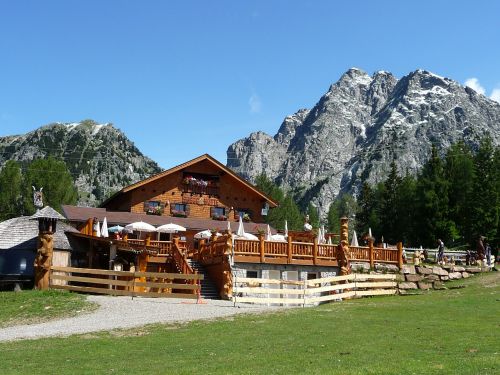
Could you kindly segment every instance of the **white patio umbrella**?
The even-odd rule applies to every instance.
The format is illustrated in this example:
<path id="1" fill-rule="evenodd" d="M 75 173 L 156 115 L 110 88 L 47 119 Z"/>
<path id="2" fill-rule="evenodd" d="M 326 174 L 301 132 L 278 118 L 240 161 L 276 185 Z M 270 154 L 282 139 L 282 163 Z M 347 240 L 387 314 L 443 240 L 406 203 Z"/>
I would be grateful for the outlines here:
<path id="1" fill-rule="evenodd" d="M 168 223 L 160 226 L 154 230 L 160 233 L 176 233 L 182 231 L 186 231 L 186 228 L 176 224 L 172 223 Z"/>
<path id="2" fill-rule="evenodd" d="M 101 236 L 105 238 L 109 237 L 107 222 L 107 218 L 105 217 L 102 224 L 101 231 Z"/>
<path id="3" fill-rule="evenodd" d="M 250 233 L 246 233 L 245 231 L 242 236 L 238 236 L 238 239 L 253 240 L 258 240 L 260 239 L 256 236 Z"/>
<path id="4" fill-rule="evenodd" d="M 96 237 L 101 237 L 101 235 L 100 224 L 98 220 L 95 225 L 96 235 Z"/>
<path id="5" fill-rule="evenodd" d="M 147 223 L 140 221 L 138 222 L 134 222 L 129 224 L 124 227 L 125 230 L 130 231 L 148 232 L 152 232 L 157 231 L 155 227 Z"/>
<path id="6" fill-rule="evenodd" d="M 266 241 L 271 241 L 271 235 L 272 237 L 271 231 L 269 223 L 267 226 L 266 233 Z"/>
<path id="7" fill-rule="evenodd" d="M 351 242 L 351 246 L 359 247 L 357 246 L 359 246 L 357 236 L 356 231 L 353 231 L 352 239 Z"/>
<path id="8" fill-rule="evenodd" d="M 287 242 L 287 241 L 284 235 L 280 234 L 275 234 L 271 236 L 271 241 L 283 242 Z"/>
<path id="9" fill-rule="evenodd" d="M 228 219 L 227 224 L 227 229 L 230 233 L 231 229 L 231 223 Z"/>
<path id="10" fill-rule="evenodd" d="M 329 235 L 327 244 L 330 245 L 332 244 L 331 235 L 330 237 Z"/>
<path id="11" fill-rule="evenodd" d="M 369 238 L 372 238 L 373 237 L 372 234 L 371 228 L 369 228 L 368 234 Z"/>
<path id="12" fill-rule="evenodd" d="M 245 235 L 245 232 L 242 218 L 240 215 L 239 219 L 239 223 L 237 232 L 237 236 L 242 237 Z"/>
<path id="13" fill-rule="evenodd" d="M 287 237 L 288 237 L 288 229 L 287 220 L 285 220 L 284 236 Z"/>
<path id="14" fill-rule="evenodd" d="M 124 228 L 123 226 L 117 225 L 115 226 L 111 226 L 113 227 L 108 228 L 108 232 L 111 233 L 121 232 Z"/>
<path id="15" fill-rule="evenodd" d="M 194 237 L 196 239 L 210 239 L 212 235 L 212 233 L 209 229 L 202 231 L 195 234 Z M 217 232 L 216 235 L 217 236 L 221 236 L 221 233 Z"/>
<path id="16" fill-rule="evenodd" d="M 321 243 L 326 243 L 326 233 L 324 225 L 322 225 L 321 228 Z"/>

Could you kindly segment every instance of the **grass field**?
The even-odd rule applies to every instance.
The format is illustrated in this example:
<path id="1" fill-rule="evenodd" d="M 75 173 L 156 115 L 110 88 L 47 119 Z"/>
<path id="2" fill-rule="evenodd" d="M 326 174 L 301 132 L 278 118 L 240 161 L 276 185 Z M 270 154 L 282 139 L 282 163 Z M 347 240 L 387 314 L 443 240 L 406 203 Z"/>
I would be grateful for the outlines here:
<path id="1" fill-rule="evenodd" d="M 56 318 L 74 315 L 82 311 L 86 311 L 94 308 L 93 305 L 85 301 L 85 296 L 67 292 L 53 291 L 38 291 L 30 290 L 19 292 L 0 292 L 0 327 L 19 324 L 27 324 L 50 320 Z"/>
<path id="2" fill-rule="evenodd" d="M 289 309 L 267 315 L 249 315 L 209 322 L 198 322 L 182 325 L 155 325 L 133 330 L 117 331 L 64 338 L 24 341 L 0 344 L 0 373 L 101 374 L 305 374 L 500 374 L 499 349 L 500 288 L 498 271 L 453 283 L 466 288 L 429 292 L 421 295 L 369 298 L 328 304 L 313 308 Z"/>

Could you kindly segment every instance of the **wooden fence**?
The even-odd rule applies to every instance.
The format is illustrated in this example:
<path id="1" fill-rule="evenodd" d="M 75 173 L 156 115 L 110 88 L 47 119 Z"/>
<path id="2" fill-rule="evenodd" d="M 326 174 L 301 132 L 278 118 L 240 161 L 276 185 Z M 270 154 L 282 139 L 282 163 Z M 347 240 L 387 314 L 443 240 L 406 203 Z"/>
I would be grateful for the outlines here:
<path id="1" fill-rule="evenodd" d="M 198 298 L 201 289 L 199 281 L 203 279 L 203 275 L 191 274 L 116 271 L 96 269 L 51 266 L 50 287 L 54 289 L 62 289 L 80 292 L 113 295 L 173 298 Z"/>
<path id="2" fill-rule="evenodd" d="M 283 305 L 307 305 L 348 298 L 382 295 L 392 295 L 397 293 L 397 274 L 350 274 L 343 276 L 337 276 L 311 280 L 297 281 L 274 279 L 246 278 L 235 278 L 234 282 L 232 299 L 234 303 L 278 304 Z"/>

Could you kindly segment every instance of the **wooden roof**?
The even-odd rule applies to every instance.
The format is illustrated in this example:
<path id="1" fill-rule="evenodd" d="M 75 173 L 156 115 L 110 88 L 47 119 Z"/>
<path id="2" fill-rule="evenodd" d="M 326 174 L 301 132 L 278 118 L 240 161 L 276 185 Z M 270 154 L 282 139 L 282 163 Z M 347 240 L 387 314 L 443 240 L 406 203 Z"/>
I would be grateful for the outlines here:
<path id="1" fill-rule="evenodd" d="M 33 217 L 27 216 L 23 216 L 21 217 L 13 218 L 0 223 L 0 249 L 8 249 L 31 250 L 36 251 L 37 247 L 37 242 L 39 230 L 37 221 L 30 219 Z M 53 238 L 54 242 L 54 248 L 61 250 L 71 250 L 72 248 L 66 236 L 65 232 L 78 232 L 73 227 L 63 222 L 58 222 Z"/>
<path id="2" fill-rule="evenodd" d="M 123 194 L 138 188 L 146 184 L 196 164 L 202 161 L 208 161 L 218 168 L 222 170 L 229 175 L 240 182 L 268 202 L 271 207 L 277 207 L 278 203 L 259 190 L 253 185 L 241 177 L 224 165 L 208 154 L 204 154 L 196 158 L 172 168 L 164 171 L 145 179 L 125 187 L 101 203 L 99 207 L 104 207 L 111 201 Z"/>
<path id="3" fill-rule="evenodd" d="M 202 231 L 207 229 L 220 231 L 227 229 L 228 221 L 222 221 L 200 218 L 186 218 L 166 216 L 147 215 L 143 213 L 120 212 L 116 211 L 108 211 L 104 208 L 81 207 L 77 206 L 63 205 L 62 210 L 68 221 L 83 223 L 89 219 L 96 217 L 101 223 L 106 216 L 108 226 L 116 225 L 118 224 L 123 226 L 133 222 L 142 221 L 155 226 L 171 223 L 178 224 L 190 230 Z M 256 233 L 260 230 L 265 231 L 268 224 L 262 223 L 245 222 L 244 225 L 245 232 Z M 236 232 L 239 224 L 238 222 L 230 221 L 231 231 Z M 275 229 L 271 228 L 272 233 L 276 233 Z"/>

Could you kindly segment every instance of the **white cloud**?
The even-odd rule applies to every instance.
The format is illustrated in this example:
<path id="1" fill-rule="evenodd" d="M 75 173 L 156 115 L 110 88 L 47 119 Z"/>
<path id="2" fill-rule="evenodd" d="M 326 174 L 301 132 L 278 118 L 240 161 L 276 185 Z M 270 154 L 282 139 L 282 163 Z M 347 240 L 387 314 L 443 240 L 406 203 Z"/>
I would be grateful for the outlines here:
<path id="1" fill-rule="evenodd" d="M 465 85 L 473 89 L 477 92 L 484 95 L 485 94 L 485 90 L 484 87 L 482 87 L 477 78 L 470 78 L 465 81 Z"/>
<path id="2" fill-rule="evenodd" d="M 500 103 L 500 88 L 494 88 L 490 96 L 490 100 L 491 99 Z"/>
<path id="3" fill-rule="evenodd" d="M 250 112 L 253 113 L 261 113 L 262 103 L 259 96 L 255 93 L 250 96 L 248 103 L 250 107 Z"/>

